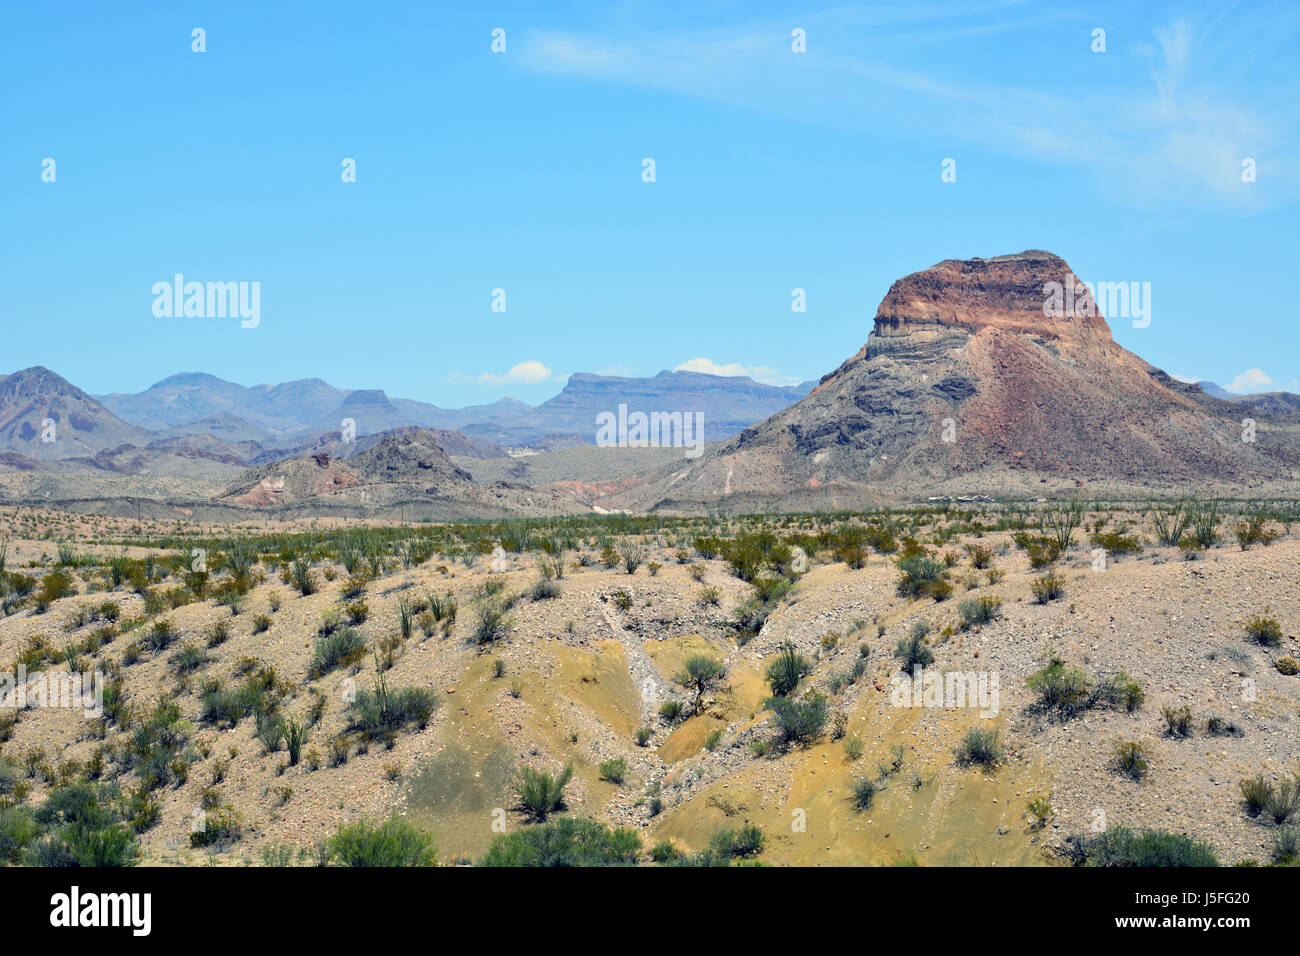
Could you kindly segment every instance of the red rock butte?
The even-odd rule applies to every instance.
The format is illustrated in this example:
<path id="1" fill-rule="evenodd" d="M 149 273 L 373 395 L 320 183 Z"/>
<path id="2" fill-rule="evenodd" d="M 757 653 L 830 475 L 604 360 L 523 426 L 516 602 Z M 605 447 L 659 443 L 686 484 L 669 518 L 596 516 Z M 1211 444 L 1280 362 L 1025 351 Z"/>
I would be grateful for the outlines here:
<path id="1" fill-rule="evenodd" d="M 937 326 L 960 328 L 974 333 L 991 328 L 1037 335 L 1070 344 L 1104 347 L 1113 342 L 1110 329 L 1086 289 L 1063 259 L 1047 251 L 1031 250 L 987 259 L 947 260 L 895 281 L 877 309 L 873 335 L 884 337 L 903 335 Z M 1053 286 L 1060 291 L 1074 285 L 1073 308 L 1047 309 Z"/>

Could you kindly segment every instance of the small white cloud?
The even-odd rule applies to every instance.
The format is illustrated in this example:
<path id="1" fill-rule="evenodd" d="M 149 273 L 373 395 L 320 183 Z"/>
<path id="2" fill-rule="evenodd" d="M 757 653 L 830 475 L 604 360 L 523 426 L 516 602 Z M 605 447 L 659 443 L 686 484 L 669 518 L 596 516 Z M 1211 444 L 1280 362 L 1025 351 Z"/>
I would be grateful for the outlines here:
<path id="1" fill-rule="evenodd" d="M 1253 368 L 1242 373 L 1224 386 L 1226 391 L 1236 394 L 1251 394 L 1260 392 L 1276 390 L 1276 386 L 1270 376 L 1257 368 Z"/>
<path id="2" fill-rule="evenodd" d="M 687 371 L 725 377 L 748 377 L 765 384 L 780 386 L 797 384 L 799 380 L 783 374 L 772 368 L 764 366 L 745 366 L 738 363 L 719 364 L 706 357 L 696 357 L 680 364 L 674 369 L 678 371 Z"/>
<path id="3" fill-rule="evenodd" d="M 1200 378 L 1183 376 L 1175 373 L 1170 373 L 1170 377 L 1180 382 L 1187 384 L 1196 384 L 1205 380 Z"/>
<path id="4" fill-rule="evenodd" d="M 552 370 L 539 361 L 529 360 L 514 364 L 503 376 L 485 372 L 477 376 L 469 376 L 462 373 L 453 373 L 446 377 L 447 381 L 459 383 L 472 383 L 488 385 L 525 384 L 536 384 L 550 380 L 553 376 Z"/>

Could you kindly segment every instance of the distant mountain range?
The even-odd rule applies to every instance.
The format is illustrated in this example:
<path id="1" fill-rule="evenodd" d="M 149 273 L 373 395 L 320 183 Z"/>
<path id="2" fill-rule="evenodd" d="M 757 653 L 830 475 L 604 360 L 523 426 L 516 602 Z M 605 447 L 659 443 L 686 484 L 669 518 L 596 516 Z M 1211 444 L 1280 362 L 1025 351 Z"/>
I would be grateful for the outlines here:
<path id="1" fill-rule="evenodd" d="M 599 413 L 616 413 L 621 404 L 634 411 L 703 413 L 706 441 L 722 440 L 801 399 L 814 383 L 785 387 L 763 385 L 748 378 L 665 371 L 647 379 L 575 373 L 557 396 L 535 407 L 510 397 L 485 405 L 454 409 L 389 396 L 380 389 L 343 390 L 319 379 L 247 387 L 203 373 L 181 373 L 164 379 L 142 392 L 91 396 L 48 369 L 36 367 L 0 377 L 0 451 L 18 456 L 16 462 L 91 457 L 110 451 L 119 456 L 124 448 L 153 449 L 230 461 L 263 462 L 328 447 L 337 458 L 355 452 L 342 442 L 344 428 L 353 427 L 357 438 L 411 428 L 433 429 L 449 453 L 479 458 L 505 456 L 504 446 L 528 446 L 543 450 L 595 443 Z"/>
<path id="2" fill-rule="evenodd" d="M 349 419 L 360 436 L 414 426 L 455 431 L 503 445 L 552 445 L 563 438 L 574 444 L 595 442 L 597 414 L 606 411 L 616 414 L 620 404 L 646 412 L 703 412 L 706 440 L 721 440 L 791 404 L 809 393 L 813 383 L 784 387 L 765 385 L 748 378 L 665 371 L 651 378 L 613 377 L 582 373 L 572 375 L 559 395 L 535 407 L 510 397 L 485 405 L 450 410 L 410 399 L 392 398 L 379 389 L 345 390 L 318 379 L 246 387 L 202 373 L 183 373 L 166 378 L 141 393 L 96 395 L 103 406 L 127 423 L 152 431 L 212 434 L 223 439 L 300 444 L 302 436 L 339 431 Z"/>

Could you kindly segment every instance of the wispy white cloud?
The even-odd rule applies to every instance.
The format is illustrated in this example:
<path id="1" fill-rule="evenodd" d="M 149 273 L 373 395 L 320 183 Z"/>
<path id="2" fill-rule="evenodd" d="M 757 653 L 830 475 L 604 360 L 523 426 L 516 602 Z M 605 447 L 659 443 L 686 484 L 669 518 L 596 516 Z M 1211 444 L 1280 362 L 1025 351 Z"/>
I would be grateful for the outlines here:
<path id="1" fill-rule="evenodd" d="M 711 375 L 729 377 L 748 377 L 765 384 L 783 386 L 797 384 L 799 379 L 785 375 L 770 367 L 764 366 L 748 366 L 738 363 L 717 363 L 707 357 L 697 357 L 684 362 L 675 367 L 675 371 L 688 371 Z"/>
<path id="2" fill-rule="evenodd" d="M 503 385 L 514 384 L 537 384 L 549 381 L 555 377 L 549 367 L 537 360 L 529 360 L 514 364 L 503 376 L 485 372 L 476 376 L 460 373 L 453 373 L 445 377 L 444 381 L 461 384 Z"/>
<path id="3" fill-rule="evenodd" d="M 524 66 L 536 71 L 663 89 L 804 122 L 860 129 L 915 142 L 918 136 L 948 136 L 1013 153 L 1091 169 L 1106 190 L 1138 205 L 1225 203 L 1247 210 L 1300 196 L 1296 178 L 1271 177 L 1278 154 L 1295 152 L 1300 121 L 1283 85 L 1245 77 L 1243 62 L 1274 51 L 1297 32 L 1297 15 L 1284 5 L 1247 17 L 1221 17 L 1210 23 L 1181 19 L 1152 27 L 1150 42 L 1114 42 L 1105 56 L 1109 82 L 1053 93 L 1046 74 L 1043 89 L 944 78 L 942 65 L 902 66 L 887 60 L 903 27 L 918 27 L 906 49 L 931 38 L 971 29 L 971 10 L 940 3 L 901 13 L 851 7 L 801 14 L 796 21 L 807 28 L 809 53 L 795 56 L 789 50 L 791 20 L 755 20 L 726 27 L 658 33 L 642 24 L 634 32 L 621 20 L 604 32 L 532 31 L 520 48 Z M 987 19 L 1009 31 L 1032 25 L 1032 21 L 1008 19 L 1009 4 L 988 4 Z M 1248 157 L 1256 160 L 1257 183 L 1242 183 L 1241 162 Z M 1073 13 L 1051 14 L 1069 19 L 1086 44 L 1088 32 Z"/>

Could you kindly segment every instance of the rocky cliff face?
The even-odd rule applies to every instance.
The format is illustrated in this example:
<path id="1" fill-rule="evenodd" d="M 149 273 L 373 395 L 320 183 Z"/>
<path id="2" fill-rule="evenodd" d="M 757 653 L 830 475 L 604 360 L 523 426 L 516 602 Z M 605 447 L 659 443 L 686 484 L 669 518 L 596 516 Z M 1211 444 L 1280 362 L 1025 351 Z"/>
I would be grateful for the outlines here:
<path id="1" fill-rule="evenodd" d="M 989 259 L 949 260 L 895 282 L 881 303 L 867 343 L 801 402 L 753 427 L 699 459 L 655 476 L 626 502 L 602 502 L 602 506 L 696 506 L 731 499 L 744 506 L 813 507 L 843 490 L 915 493 L 931 490 L 1023 495 L 1039 485 L 1157 487 L 1213 480 L 1249 485 L 1290 479 L 1300 464 L 1294 433 L 1261 431 L 1255 443 L 1241 441 L 1240 415 L 1229 405 L 1180 386 L 1113 340 L 1108 325 L 1065 261 L 1051 253 L 1032 251 Z M 1052 308 L 1050 283 L 1077 284 L 1071 308 Z"/>

